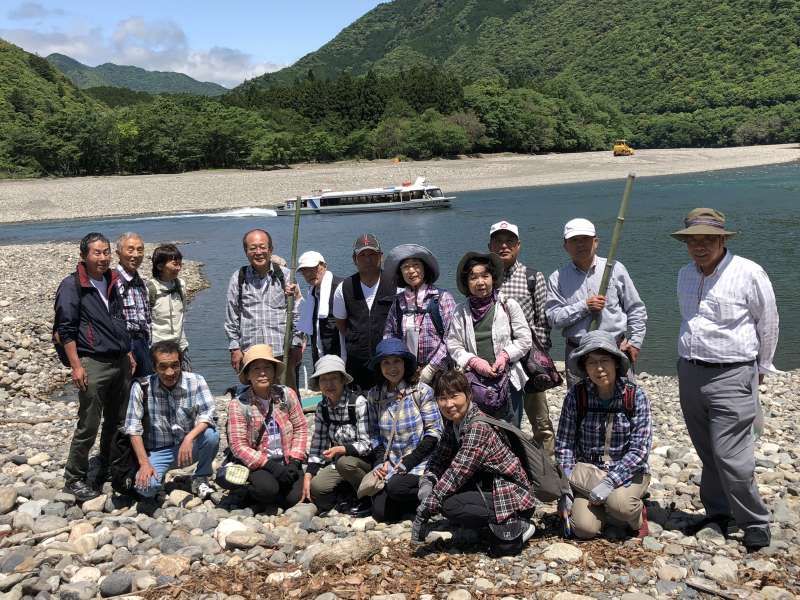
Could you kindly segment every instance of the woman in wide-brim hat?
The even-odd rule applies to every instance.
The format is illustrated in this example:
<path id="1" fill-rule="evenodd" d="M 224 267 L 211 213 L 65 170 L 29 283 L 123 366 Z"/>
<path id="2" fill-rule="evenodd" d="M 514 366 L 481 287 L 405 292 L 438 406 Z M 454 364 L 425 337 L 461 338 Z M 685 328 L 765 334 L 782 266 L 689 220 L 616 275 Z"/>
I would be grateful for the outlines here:
<path id="1" fill-rule="evenodd" d="M 456 273 L 457 288 L 466 296 L 466 301 L 457 306 L 446 340 L 447 347 L 451 357 L 458 367 L 465 372 L 475 388 L 489 389 L 492 395 L 491 404 L 488 400 L 488 394 L 474 394 L 474 400 L 483 411 L 493 416 L 515 422 L 510 400 L 510 393 L 522 393 L 527 377 L 520 361 L 529 351 L 532 345 L 532 333 L 521 307 L 514 299 L 500 297 L 499 288 L 503 280 L 503 263 L 498 255 L 490 253 L 467 252 L 460 261 Z"/>
<path id="2" fill-rule="evenodd" d="M 248 386 L 238 397 L 233 397 L 228 404 L 228 418 L 227 433 L 232 460 L 248 468 L 250 472 L 245 485 L 254 504 L 262 506 L 278 506 L 286 508 L 297 503 L 302 495 L 303 474 L 302 465 L 305 459 L 308 439 L 308 428 L 298 397 L 291 388 L 276 383 L 284 365 L 275 358 L 271 346 L 261 344 L 250 347 L 244 354 L 238 380 Z M 218 481 L 224 487 L 232 487 L 222 476 Z"/>
<path id="3" fill-rule="evenodd" d="M 364 476 L 372 469 L 371 458 L 372 453 L 368 426 L 367 399 L 347 386 L 354 380 L 346 371 L 345 363 L 339 356 L 330 354 L 322 357 L 316 362 L 314 371 L 309 380 L 309 388 L 322 393 L 322 398 L 316 408 L 312 438 L 304 481 L 302 499 L 314 502 L 321 513 L 336 507 L 339 512 L 362 518 L 371 513 L 371 503 L 369 498 L 357 502 L 356 492 Z"/>
<path id="4" fill-rule="evenodd" d="M 397 521 L 416 510 L 419 479 L 442 433 L 443 427 L 441 415 L 434 400 L 432 387 L 422 382 L 410 383 L 416 370 L 416 359 L 407 349 L 403 341 L 396 338 L 386 338 L 379 343 L 370 365 L 375 371 L 379 383 L 369 390 L 367 397 L 370 433 L 373 452 L 375 474 L 386 482 L 385 487 L 372 497 L 372 514 L 377 521 Z"/>
<path id="5" fill-rule="evenodd" d="M 398 338 L 404 341 L 408 350 L 416 358 L 420 381 L 430 384 L 437 372 L 444 370 L 450 364 L 445 339 L 456 304 L 451 293 L 434 285 L 439 275 L 438 262 L 428 248 L 417 244 L 403 244 L 391 249 L 385 263 L 384 271 L 395 278 L 395 284 L 403 290 L 396 297 L 388 313 L 383 338 Z"/>
<path id="6" fill-rule="evenodd" d="M 650 405 L 644 390 L 627 379 L 629 359 L 618 347 L 613 333 L 597 330 L 582 336 L 580 344 L 569 356 L 570 368 L 582 377 L 568 392 L 563 404 L 555 444 L 555 455 L 558 464 L 570 478 L 572 493 L 561 498 L 559 509 L 563 518 L 570 520 L 572 530 L 577 537 L 587 540 L 597 535 L 608 520 L 626 525 L 641 536 L 647 534 L 646 510 L 642 501 L 650 482 L 648 459 L 652 438 Z"/>

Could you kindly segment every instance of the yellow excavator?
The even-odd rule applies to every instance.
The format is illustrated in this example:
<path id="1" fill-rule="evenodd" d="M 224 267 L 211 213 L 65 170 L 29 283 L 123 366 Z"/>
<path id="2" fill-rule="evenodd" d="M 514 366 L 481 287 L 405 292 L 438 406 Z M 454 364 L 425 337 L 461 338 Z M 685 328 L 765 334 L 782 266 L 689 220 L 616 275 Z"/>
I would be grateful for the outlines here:
<path id="1" fill-rule="evenodd" d="M 634 152 L 633 148 L 629 145 L 625 139 L 619 139 L 614 142 L 613 149 L 613 156 L 632 156 Z"/>

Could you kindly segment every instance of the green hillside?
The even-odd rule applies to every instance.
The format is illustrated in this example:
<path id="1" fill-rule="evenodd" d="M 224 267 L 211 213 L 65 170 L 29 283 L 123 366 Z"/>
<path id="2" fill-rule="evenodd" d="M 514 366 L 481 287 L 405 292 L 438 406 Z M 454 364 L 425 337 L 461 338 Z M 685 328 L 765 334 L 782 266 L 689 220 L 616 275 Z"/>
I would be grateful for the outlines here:
<path id="1" fill-rule="evenodd" d="M 342 73 L 395 72 L 416 64 L 440 66 L 470 80 L 498 75 L 511 83 L 530 82 L 541 84 L 558 78 L 576 83 L 587 93 L 599 93 L 617 100 L 627 113 L 673 113 L 734 106 L 759 107 L 800 100 L 800 3 L 793 0 L 627 0 L 623 2 L 587 2 L 583 0 L 504 0 L 481 2 L 474 0 L 397 0 L 379 5 L 318 50 L 306 56 L 287 69 L 258 78 L 252 83 L 267 85 L 292 82 L 312 74 L 317 78 L 330 78 Z"/>
<path id="2" fill-rule="evenodd" d="M 126 88 L 135 91 L 153 93 L 185 93 L 209 96 L 219 96 L 228 91 L 226 87 L 210 82 L 201 82 L 181 73 L 172 72 L 150 71 L 135 66 L 123 66 L 110 63 L 105 63 L 95 67 L 85 65 L 67 56 L 55 53 L 48 56 L 47 60 L 80 88 L 86 88 L 108 86 Z"/>

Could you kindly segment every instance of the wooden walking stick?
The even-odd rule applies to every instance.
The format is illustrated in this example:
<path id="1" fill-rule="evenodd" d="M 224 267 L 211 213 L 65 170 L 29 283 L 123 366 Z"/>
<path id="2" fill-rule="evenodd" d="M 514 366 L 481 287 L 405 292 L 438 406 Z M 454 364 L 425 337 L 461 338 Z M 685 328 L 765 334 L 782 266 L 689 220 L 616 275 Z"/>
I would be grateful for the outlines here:
<path id="1" fill-rule="evenodd" d="M 287 298 L 286 309 L 286 321 L 284 342 L 283 349 L 283 360 L 284 366 L 281 376 L 281 384 L 286 385 L 290 361 L 289 358 L 293 333 L 293 315 L 295 300 L 294 293 Z M 297 255 L 297 249 L 299 228 L 302 200 L 298 195 L 295 202 L 295 210 L 293 228 L 293 233 L 291 257 L 289 277 L 289 284 L 295 283 L 296 279 Z"/>
<path id="2" fill-rule="evenodd" d="M 635 173 L 629 173 L 627 177 L 626 184 L 613 232 L 605 266 L 598 294 L 605 297 L 606 295 L 611 274 L 613 269 L 615 256 L 622 230 L 632 187 L 635 177 Z M 591 331 L 596 330 L 599 326 L 600 317 L 602 310 L 593 316 L 589 329 Z"/>

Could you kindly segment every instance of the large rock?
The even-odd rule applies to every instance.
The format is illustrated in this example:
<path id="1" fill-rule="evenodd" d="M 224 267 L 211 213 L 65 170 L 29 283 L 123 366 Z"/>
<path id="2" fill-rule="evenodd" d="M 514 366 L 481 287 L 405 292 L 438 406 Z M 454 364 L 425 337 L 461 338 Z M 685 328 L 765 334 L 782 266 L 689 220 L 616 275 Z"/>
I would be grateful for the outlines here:
<path id="1" fill-rule="evenodd" d="M 69 523 L 67 519 L 65 518 L 52 515 L 46 515 L 36 519 L 33 529 L 34 533 L 45 533 L 66 527 Z"/>
<path id="2" fill-rule="evenodd" d="M 86 556 L 98 548 L 98 538 L 93 532 L 80 537 L 77 539 L 71 542 L 76 551 L 81 555 Z"/>
<path id="3" fill-rule="evenodd" d="M 101 494 L 97 497 L 86 501 L 80 506 L 84 513 L 97 512 L 102 512 L 106 502 L 108 498 L 108 494 Z"/>
<path id="4" fill-rule="evenodd" d="M 376 536 L 359 534 L 337 543 L 326 545 L 310 559 L 309 564 L 309 572 L 317 572 L 327 567 L 336 565 L 343 567 L 358 561 L 365 560 L 380 552 L 383 544 Z"/>
<path id="5" fill-rule="evenodd" d="M 574 562 L 582 558 L 583 552 L 573 545 L 561 542 L 556 542 L 547 547 L 542 555 L 545 560 L 559 560 L 567 562 Z"/>
<path id="6" fill-rule="evenodd" d="M 722 584 L 736 583 L 738 579 L 738 566 L 734 561 L 726 557 L 718 556 L 713 557 L 713 564 L 704 569 L 705 575 L 716 582 Z"/>
<path id="7" fill-rule="evenodd" d="M 82 567 L 76 571 L 70 580 L 71 583 L 86 582 L 96 583 L 101 578 L 101 573 L 98 568 L 89 566 L 85 567 Z"/>
<path id="8" fill-rule="evenodd" d="M 100 592 L 101 596 L 106 597 L 115 596 L 129 593 L 132 589 L 133 581 L 133 577 L 131 573 L 127 572 L 115 572 L 106 577 L 100 584 Z"/>
<path id="9" fill-rule="evenodd" d="M 97 591 L 97 587 L 95 583 L 86 581 L 83 581 L 62 585 L 59 590 L 59 600 L 90 600 L 96 597 Z"/>
<path id="10" fill-rule="evenodd" d="M 232 519 L 224 519 L 216 526 L 214 533 L 214 537 L 222 548 L 226 548 L 226 539 L 228 535 L 236 531 L 249 531 L 247 527 L 239 521 Z"/>
<path id="11" fill-rule="evenodd" d="M 225 537 L 226 548 L 243 549 L 249 549 L 261 544 L 265 539 L 263 535 L 249 530 L 238 530 L 230 533 Z"/>
<path id="12" fill-rule="evenodd" d="M 188 557 L 179 555 L 158 555 L 149 564 L 150 569 L 158 576 L 178 577 L 187 571 L 190 566 L 190 560 Z"/>
<path id="13" fill-rule="evenodd" d="M 0 514 L 5 514 L 11 511 L 15 507 L 18 496 L 18 493 L 16 489 L 11 487 L 0 488 Z"/>
<path id="14" fill-rule="evenodd" d="M 75 524 L 70 531 L 68 541 L 72 542 L 85 535 L 94 532 L 94 527 L 90 522 L 83 521 Z"/>

